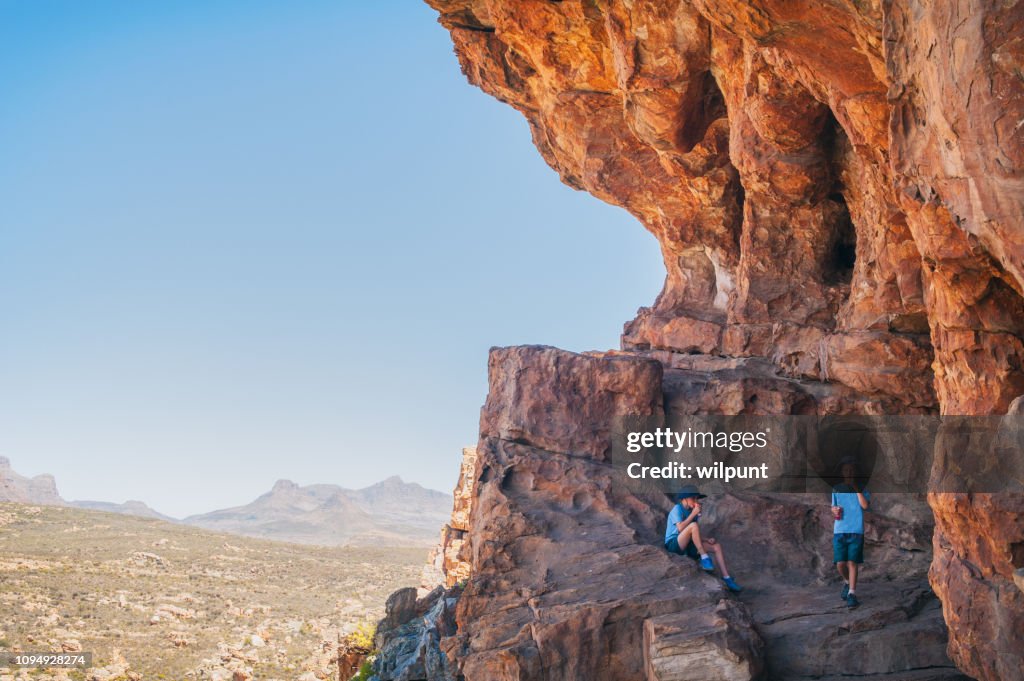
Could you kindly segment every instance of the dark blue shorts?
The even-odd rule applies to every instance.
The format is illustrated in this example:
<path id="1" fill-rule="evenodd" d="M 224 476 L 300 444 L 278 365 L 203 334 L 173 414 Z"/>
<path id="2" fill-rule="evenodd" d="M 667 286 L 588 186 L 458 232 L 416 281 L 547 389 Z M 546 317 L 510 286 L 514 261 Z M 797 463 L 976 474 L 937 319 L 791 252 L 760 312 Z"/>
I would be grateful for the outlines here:
<path id="1" fill-rule="evenodd" d="M 833 550 L 835 563 L 844 562 L 852 562 L 858 564 L 863 563 L 863 557 L 864 535 L 859 533 L 837 533 L 833 535 Z"/>
<path id="2" fill-rule="evenodd" d="M 670 552 L 679 555 L 685 555 L 695 560 L 699 560 L 700 556 L 692 541 L 688 542 L 686 548 L 681 550 L 679 546 L 678 539 L 675 537 L 665 543 L 665 548 Z"/>

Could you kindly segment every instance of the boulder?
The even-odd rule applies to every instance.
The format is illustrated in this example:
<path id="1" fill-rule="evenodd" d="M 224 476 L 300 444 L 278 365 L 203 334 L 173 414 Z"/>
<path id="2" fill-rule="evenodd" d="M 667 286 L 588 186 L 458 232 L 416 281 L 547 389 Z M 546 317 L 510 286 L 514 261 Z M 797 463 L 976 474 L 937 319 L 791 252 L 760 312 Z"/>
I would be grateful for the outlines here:
<path id="1" fill-rule="evenodd" d="M 648 619 L 644 624 L 645 677 L 647 681 L 689 681 L 693 679 L 708 681 L 751 681 L 759 676 L 763 667 L 763 640 L 749 625 L 749 616 L 736 602 L 724 600 L 714 605 Z"/>
<path id="2" fill-rule="evenodd" d="M 611 449 L 611 429 L 617 415 L 653 416 L 662 413 L 662 365 L 657 361 L 625 355 L 582 355 L 544 346 L 518 346 L 505 348 L 492 348 L 488 360 L 488 396 L 481 413 L 480 438 L 515 442 L 545 450 L 605 461 Z M 478 449 L 476 455 L 485 459 L 477 464 L 482 470 L 487 468 L 486 454 Z"/>
<path id="3" fill-rule="evenodd" d="M 373 663 L 373 677 L 379 681 L 455 681 L 456 674 L 450 661 L 440 650 L 441 639 L 454 633 L 455 629 L 453 609 L 459 594 L 458 590 L 449 590 L 439 587 L 423 598 L 416 600 L 416 589 L 411 588 L 398 591 L 388 599 L 385 617 L 378 626 L 375 640 L 378 651 Z"/>

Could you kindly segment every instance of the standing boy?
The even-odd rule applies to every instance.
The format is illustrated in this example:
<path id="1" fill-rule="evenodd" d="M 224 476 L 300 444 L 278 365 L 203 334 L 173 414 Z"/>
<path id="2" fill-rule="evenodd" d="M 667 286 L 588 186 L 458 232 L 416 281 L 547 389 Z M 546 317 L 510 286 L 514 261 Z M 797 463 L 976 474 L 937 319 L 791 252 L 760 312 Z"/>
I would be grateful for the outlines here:
<path id="1" fill-rule="evenodd" d="M 831 495 L 834 523 L 833 546 L 834 560 L 838 571 L 845 583 L 841 594 L 848 607 L 856 607 L 859 603 L 856 594 L 856 590 L 859 567 L 863 562 L 864 532 L 864 512 L 869 506 L 870 494 L 861 488 L 856 478 L 857 471 L 855 458 L 847 457 L 840 462 L 843 482 L 834 487 Z"/>

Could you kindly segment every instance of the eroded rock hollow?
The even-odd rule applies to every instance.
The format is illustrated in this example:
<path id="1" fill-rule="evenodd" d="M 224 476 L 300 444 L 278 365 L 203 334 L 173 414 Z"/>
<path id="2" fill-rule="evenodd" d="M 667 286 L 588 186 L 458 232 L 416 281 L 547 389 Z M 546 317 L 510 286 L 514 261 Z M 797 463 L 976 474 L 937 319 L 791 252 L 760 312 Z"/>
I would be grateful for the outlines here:
<path id="1" fill-rule="evenodd" d="M 676 678 L 653 650 L 713 648 L 736 666 L 703 678 L 752 678 L 766 658 L 770 678 L 815 678 L 841 674 L 825 660 L 792 661 L 784 649 L 814 642 L 807 632 L 783 630 L 799 614 L 770 621 L 729 604 L 657 548 L 658 501 L 627 496 L 611 483 L 588 425 L 623 399 L 634 409 L 683 413 L 1005 415 L 1024 387 L 1024 3 L 989 0 L 659 0 L 427 0 L 438 11 L 469 81 L 524 114 L 538 150 L 566 183 L 628 210 L 660 243 L 667 277 L 660 296 L 625 326 L 619 354 L 587 357 L 528 347 L 491 353 L 491 383 L 476 460 L 475 508 L 458 551 L 471 577 L 457 606 L 457 631 L 441 643 L 467 680 Z M 1018 679 L 1024 664 L 1024 594 L 1013 581 L 1024 566 L 1024 502 L 1019 495 L 930 494 L 927 507 L 881 510 L 877 545 L 907 559 L 892 568 L 902 614 L 875 614 L 889 622 L 933 617 L 926 595 L 908 586 L 927 569 L 949 631 L 948 654 L 961 670 L 980 680 Z M 922 656 L 850 672 L 867 676 L 946 668 L 944 632 L 936 610 L 933 624 L 897 628 L 896 639 Z M 828 523 L 796 500 L 769 505 L 804 529 L 799 541 L 817 541 Z M 711 635 L 696 642 L 670 618 L 681 609 L 700 610 Z M 735 494 L 724 503 L 734 513 L 760 517 L 767 501 Z M 829 637 L 832 624 L 821 619 L 817 635 Z M 603 553 L 587 537 L 609 546 Z"/>

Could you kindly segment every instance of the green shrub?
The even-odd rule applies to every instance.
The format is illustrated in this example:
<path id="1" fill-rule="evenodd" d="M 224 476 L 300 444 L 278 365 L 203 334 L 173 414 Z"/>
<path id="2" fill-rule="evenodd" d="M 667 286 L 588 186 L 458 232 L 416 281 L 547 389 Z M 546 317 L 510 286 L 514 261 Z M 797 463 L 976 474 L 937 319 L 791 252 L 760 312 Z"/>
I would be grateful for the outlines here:
<path id="1" fill-rule="evenodd" d="M 372 665 L 372 660 L 367 658 L 363 663 L 358 672 L 352 679 L 352 681 L 368 681 L 373 674 Z"/>

